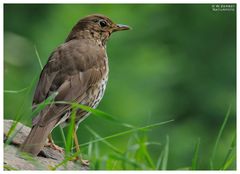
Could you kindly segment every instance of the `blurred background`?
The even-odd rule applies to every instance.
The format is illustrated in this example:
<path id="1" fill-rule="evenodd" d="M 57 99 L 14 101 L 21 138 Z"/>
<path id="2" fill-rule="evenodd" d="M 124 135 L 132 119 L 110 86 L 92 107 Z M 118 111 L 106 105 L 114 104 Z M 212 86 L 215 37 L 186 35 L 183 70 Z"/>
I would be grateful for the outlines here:
<path id="1" fill-rule="evenodd" d="M 229 119 L 220 141 L 216 156 L 216 167 L 223 162 L 236 131 L 236 11 L 214 11 L 211 4 L 199 5 L 135 4 L 117 4 L 113 5 L 99 4 L 92 5 L 82 4 L 54 4 L 14 5 L 4 4 L 4 87 L 5 91 L 4 98 L 4 119 L 15 119 L 18 114 L 23 116 L 22 122 L 30 126 L 31 122 L 30 114 L 33 94 L 36 84 L 35 78 L 39 76 L 41 70 L 35 49 L 37 51 L 44 66 L 50 54 L 59 44 L 63 43 L 74 24 L 81 18 L 89 14 L 100 13 L 110 17 L 114 22 L 130 25 L 133 29 L 129 31 L 114 33 L 109 40 L 107 48 L 109 59 L 110 73 L 109 80 L 105 95 L 98 108 L 99 109 L 112 115 L 123 122 L 137 126 L 142 126 L 174 119 L 174 122 L 155 128 L 146 133 L 149 141 L 158 142 L 162 144 L 166 143 L 166 135 L 169 135 L 169 146 L 168 169 L 179 169 L 191 165 L 196 142 L 200 138 L 200 152 L 199 168 L 204 169 L 208 168 L 209 161 L 219 130 L 230 105 L 231 109 Z M 89 116 L 79 127 L 78 132 L 80 143 L 85 143 L 95 138 L 86 128 L 86 124 L 101 136 L 105 137 L 128 129 L 108 120 L 93 116 Z M 107 140 L 120 149 L 124 150 L 131 135 L 130 134 Z M 159 157 L 159 151 L 162 147 L 152 145 L 147 148 L 154 160 Z M 100 157 L 114 153 L 103 143 L 99 143 Z M 53 136 L 57 144 L 63 146 L 63 142 L 59 133 L 59 129 L 55 128 Z M 24 89 L 32 83 L 33 87 L 29 93 Z M 230 168 L 235 169 L 235 163 Z M 12 90 L 16 92 L 7 91 Z"/>

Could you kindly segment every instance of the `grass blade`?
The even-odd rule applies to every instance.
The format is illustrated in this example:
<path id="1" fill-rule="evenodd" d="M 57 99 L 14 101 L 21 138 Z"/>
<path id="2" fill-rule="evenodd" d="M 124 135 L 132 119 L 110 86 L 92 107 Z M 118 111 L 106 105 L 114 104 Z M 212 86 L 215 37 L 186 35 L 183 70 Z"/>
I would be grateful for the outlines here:
<path id="1" fill-rule="evenodd" d="M 132 159 L 126 158 L 125 156 L 118 154 L 114 154 L 110 155 L 111 158 L 116 160 L 123 161 L 125 162 L 123 163 L 127 163 L 133 166 L 133 167 L 137 167 L 141 169 L 143 168 L 147 168 L 146 167 L 144 164 L 140 164 L 136 161 Z"/>
<path id="2" fill-rule="evenodd" d="M 193 170 L 197 170 L 198 165 L 199 153 L 200 139 L 201 138 L 199 138 L 195 146 L 194 155 L 194 156 L 192 160 L 192 165 L 191 169 Z"/>
<path id="3" fill-rule="evenodd" d="M 93 143 L 90 143 L 88 147 L 88 156 L 91 157 L 93 153 Z"/>
<path id="4" fill-rule="evenodd" d="M 100 159 L 100 154 L 99 150 L 100 152 L 99 148 L 99 144 L 97 143 L 96 142 L 94 147 L 95 151 L 95 158 L 94 169 L 98 170 L 99 168 L 100 170 L 101 157 Z"/>
<path id="5" fill-rule="evenodd" d="M 20 90 L 4 90 L 4 93 L 9 93 L 16 94 L 20 93 L 24 91 L 27 91 L 24 97 L 24 99 L 28 97 L 27 96 L 30 92 L 33 86 L 38 78 L 37 74 L 31 82 L 29 86 Z M 23 100 L 22 104 L 16 115 L 15 123 L 11 126 L 7 135 L 10 141 L 10 137 L 12 133 L 16 127 L 19 121 L 21 120 L 22 116 L 22 111 L 26 102 L 26 100 Z M 35 48 L 35 52 L 39 61 L 39 62 L 41 69 L 43 68 L 38 52 L 36 48 L 36 45 Z M 9 143 L 11 142 L 6 142 Z"/>
<path id="6" fill-rule="evenodd" d="M 74 130 L 75 124 L 76 112 L 76 108 L 73 108 L 72 111 L 70 118 L 71 118 L 70 124 L 68 130 L 67 137 L 66 141 L 65 154 L 68 158 L 68 155 L 69 157 L 72 147 L 73 142 L 72 144 L 73 136 L 73 131 L 76 131 Z"/>
<path id="7" fill-rule="evenodd" d="M 143 145 L 145 145 L 144 150 L 144 154 L 148 163 L 149 164 L 151 169 L 155 169 L 155 166 L 151 157 L 145 144 Z"/>
<path id="8" fill-rule="evenodd" d="M 14 131 L 18 123 L 22 118 L 23 114 L 22 114 L 24 106 L 26 103 L 26 99 L 25 99 L 26 97 L 30 92 L 33 86 L 33 85 L 37 79 L 37 76 L 34 77 L 36 78 L 34 78 L 29 86 L 28 88 L 27 86 L 27 91 L 24 97 L 25 101 L 24 99 L 16 115 L 16 118 L 14 124 L 12 124 L 9 130 L 7 136 L 6 134 L 7 138 L 11 139 L 10 138 L 10 137 Z M 11 143 L 9 142 L 7 141 L 7 143 Z"/>
<path id="9" fill-rule="evenodd" d="M 222 124 L 217 137 L 213 150 L 210 160 L 210 169 L 213 170 L 214 170 L 214 165 L 213 161 L 215 157 L 218 145 L 224 129 L 225 127 L 230 114 L 231 108 L 231 104 L 228 109 L 227 113 L 224 119 L 223 124 Z"/>
<path id="10" fill-rule="evenodd" d="M 135 127 L 134 126 L 124 123 L 121 122 L 111 115 L 107 113 L 97 109 L 94 109 L 88 106 L 75 103 L 74 102 L 74 106 L 75 106 L 79 108 L 89 112 L 96 116 L 98 116 L 102 118 L 104 118 L 110 121 L 114 122 L 118 124 L 120 124 L 125 127 L 131 128 Z"/>
<path id="11" fill-rule="evenodd" d="M 160 170 L 161 168 L 160 169 L 162 161 L 164 153 L 164 151 L 161 151 L 161 152 L 157 161 L 156 168 L 156 170 Z"/>
<path id="12" fill-rule="evenodd" d="M 236 134 L 235 134 L 232 142 L 230 147 L 228 151 L 225 159 L 222 166 L 224 166 L 220 169 L 224 170 L 228 169 L 233 162 L 234 158 L 235 158 L 235 154 L 233 150 L 235 149 L 236 145 Z"/>
<path id="13" fill-rule="evenodd" d="M 11 134 L 12 135 L 7 135 L 6 137 L 6 141 L 4 143 L 4 147 L 5 147 L 10 144 L 15 136 L 20 132 L 23 127 L 23 125 L 21 128 L 16 131 L 15 130 L 16 127 L 14 128 Z M 15 124 L 15 123 L 16 122 L 12 123 Z"/>
<path id="14" fill-rule="evenodd" d="M 76 152 L 73 154 L 65 157 L 64 160 L 63 160 L 58 164 L 54 166 L 50 166 L 48 167 L 52 170 L 55 170 L 59 167 L 66 164 L 67 162 L 73 160 L 71 159 L 75 159 L 78 155 L 79 156 L 81 152 L 79 151 L 77 152 Z"/>
<path id="15" fill-rule="evenodd" d="M 235 154 L 231 155 L 224 165 L 222 169 L 225 170 L 226 170 L 230 167 L 233 162 L 235 158 Z"/>
<path id="16" fill-rule="evenodd" d="M 167 121 L 156 123 L 141 127 L 137 128 L 135 128 L 125 131 L 117 133 L 112 135 L 97 139 L 93 140 L 90 142 L 84 143 L 80 145 L 83 146 L 89 145 L 89 143 L 93 143 L 98 142 L 109 139 L 113 138 L 127 134 L 138 131 L 139 130 L 143 130 L 150 129 L 163 125 L 167 124 L 174 121 L 175 120 L 170 120 L 168 121 Z"/>
<path id="17" fill-rule="evenodd" d="M 4 90 L 4 93 L 13 94 L 17 94 L 25 91 L 29 88 L 28 87 L 18 90 Z"/>
<path id="18" fill-rule="evenodd" d="M 23 152 L 20 152 L 19 154 L 20 158 L 24 159 L 29 163 L 36 167 L 36 170 L 43 170 L 44 169 L 44 165 L 40 163 L 39 162 L 33 155 Z"/>
<path id="19" fill-rule="evenodd" d="M 41 70 L 43 69 L 43 66 L 39 55 L 38 51 L 36 47 L 36 44 L 34 47 L 35 53 L 37 57 Z"/>
<path id="20" fill-rule="evenodd" d="M 4 164 L 4 168 L 3 166 L 4 170 L 10 171 L 15 170 L 13 171 L 18 170 L 20 170 L 9 165 Z"/>
<path id="21" fill-rule="evenodd" d="M 169 151 L 169 136 L 166 136 L 166 144 L 164 149 L 164 153 L 162 163 L 161 170 L 167 170 L 168 157 Z"/>
<path id="22" fill-rule="evenodd" d="M 51 104 L 55 101 L 54 100 L 58 93 L 56 92 L 53 93 L 45 100 L 41 103 L 37 105 L 36 106 L 36 107 L 32 112 L 30 115 L 30 117 L 36 116 L 39 112 L 43 110 L 46 106 Z"/>
<path id="23" fill-rule="evenodd" d="M 88 129 L 89 132 L 93 134 L 96 138 L 101 139 L 103 139 L 102 142 L 108 146 L 109 148 L 118 153 L 122 154 L 122 153 L 118 148 L 114 146 L 110 143 L 105 140 L 99 135 L 92 129 L 88 126 L 84 126 Z"/>
<path id="24" fill-rule="evenodd" d="M 66 147 L 66 138 L 62 127 L 60 125 L 59 127 L 61 135 L 62 138 L 64 143 L 64 147 Z"/>
<path id="25" fill-rule="evenodd" d="M 162 122 L 149 125 L 137 128 L 135 128 L 125 131 L 112 135 L 105 137 L 100 137 L 97 133 L 92 130 L 91 131 L 91 132 L 97 139 L 91 141 L 80 145 L 82 147 L 91 144 L 95 143 L 96 146 L 97 142 L 101 142 L 101 141 L 108 145 L 108 146 L 116 152 L 119 152 L 116 154 L 120 154 L 118 156 L 118 160 L 123 159 L 129 158 L 127 157 L 125 157 L 120 150 L 117 150 L 116 148 L 106 141 L 105 140 L 127 134 L 138 131 L 139 130 L 146 130 L 157 127 L 158 126 L 166 124 L 171 122 L 174 120 L 170 120 L 168 121 Z M 145 169 L 146 168 L 145 164 L 144 166 L 138 165 L 133 164 L 134 162 L 130 160 L 129 162 L 134 166 L 136 167 L 140 167 Z M 94 167 L 99 167 L 99 163 L 100 164 L 98 159 L 96 159 Z M 168 149 L 166 149 L 167 155 L 166 153 L 165 160 L 166 162 L 166 157 L 168 154 Z M 126 163 L 126 161 L 123 162 Z M 88 129 L 90 130 L 89 127 Z"/>
<path id="26" fill-rule="evenodd" d="M 155 167 L 155 166 L 151 157 L 148 151 L 146 143 L 147 141 L 147 137 L 144 133 L 144 136 L 141 136 L 139 145 L 140 145 L 139 151 L 143 156 L 149 165 L 149 168 L 154 169 Z"/>

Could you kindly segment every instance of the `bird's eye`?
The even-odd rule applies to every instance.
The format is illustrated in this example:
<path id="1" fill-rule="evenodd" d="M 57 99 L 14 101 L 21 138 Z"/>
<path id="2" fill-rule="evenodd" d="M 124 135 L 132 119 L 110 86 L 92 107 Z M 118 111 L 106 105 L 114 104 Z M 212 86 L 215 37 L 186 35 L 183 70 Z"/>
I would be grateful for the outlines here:
<path id="1" fill-rule="evenodd" d="M 103 20 L 100 20 L 99 23 L 101 27 L 103 27 L 107 26 L 107 22 Z"/>

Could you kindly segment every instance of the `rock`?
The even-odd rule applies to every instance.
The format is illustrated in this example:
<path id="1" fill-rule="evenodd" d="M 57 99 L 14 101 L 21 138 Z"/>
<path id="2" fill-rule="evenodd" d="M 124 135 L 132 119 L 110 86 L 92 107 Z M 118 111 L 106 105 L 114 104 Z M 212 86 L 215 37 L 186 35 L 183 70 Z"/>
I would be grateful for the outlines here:
<path id="1" fill-rule="evenodd" d="M 40 154 L 44 154 L 40 156 L 31 156 L 30 154 L 26 154 L 19 151 L 19 147 L 23 142 L 26 138 L 30 131 L 30 128 L 20 123 L 17 123 L 16 127 L 8 140 L 7 136 L 10 128 L 15 121 L 11 120 L 4 120 L 4 170 L 51 170 L 55 169 L 56 170 L 88 170 L 88 166 L 81 166 L 80 163 L 69 161 L 64 165 L 58 165 L 63 162 L 64 158 L 64 154 L 60 152 L 49 147 L 44 147 Z"/>

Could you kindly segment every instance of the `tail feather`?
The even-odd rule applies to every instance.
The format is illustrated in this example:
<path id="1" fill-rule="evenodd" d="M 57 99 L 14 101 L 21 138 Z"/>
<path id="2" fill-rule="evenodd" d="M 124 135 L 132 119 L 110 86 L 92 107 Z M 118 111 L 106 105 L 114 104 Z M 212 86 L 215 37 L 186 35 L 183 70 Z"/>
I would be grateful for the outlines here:
<path id="1" fill-rule="evenodd" d="M 20 150 L 24 152 L 30 153 L 34 155 L 38 155 L 39 152 L 43 149 L 44 145 L 45 144 L 49 134 L 50 134 L 55 125 L 56 125 L 57 121 L 58 120 L 55 120 L 51 122 L 44 126 L 40 126 L 37 124 L 33 126 L 28 136 L 22 145 L 21 144 Z"/>

